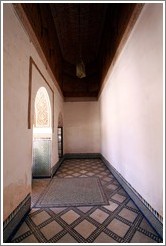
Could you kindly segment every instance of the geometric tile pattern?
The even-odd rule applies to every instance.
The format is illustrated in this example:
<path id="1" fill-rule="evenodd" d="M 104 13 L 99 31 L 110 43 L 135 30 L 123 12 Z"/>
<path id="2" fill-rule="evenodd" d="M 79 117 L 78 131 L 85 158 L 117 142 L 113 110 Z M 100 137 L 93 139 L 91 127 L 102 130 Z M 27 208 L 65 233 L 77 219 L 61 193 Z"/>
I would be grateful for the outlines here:
<path id="1" fill-rule="evenodd" d="M 109 201 L 109 205 L 87 206 L 77 206 L 46 208 L 32 208 L 31 212 L 28 214 L 23 223 L 11 240 L 11 243 L 90 243 L 162 243 L 162 240 L 157 233 L 148 222 L 136 206 L 128 195 L 100 159 L 72 159 L 68 160 L 65 160 L 60 167 L 53 178 L 67 178 L 80 177 L 78 178 L 87 177 L 98 177 L 100 180 L 104 191 Z M 35 202 L 37 198 L 37 190 L 39 190 L 39 196 L 41 193 L 39 183 L 43 184 L 43 180 L 39 180 L 36 188 L 34 184 L 35 194 Z M 32 206 L 34 203 L 32 200 Z"/>

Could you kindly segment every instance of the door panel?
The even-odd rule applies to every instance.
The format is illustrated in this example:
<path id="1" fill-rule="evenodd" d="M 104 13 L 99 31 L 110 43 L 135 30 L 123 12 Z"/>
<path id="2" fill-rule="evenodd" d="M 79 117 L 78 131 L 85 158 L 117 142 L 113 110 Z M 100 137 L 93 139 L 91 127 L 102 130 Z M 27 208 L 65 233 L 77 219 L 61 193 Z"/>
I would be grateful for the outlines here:
<path id="1" fill-rule="evenodd" d="M 45 177 L 50 176 L 51 166 L 50 168 L 51 158 L 51 139 L 34 139 L 33 144 L 33 169 L 32 171 L 33 177 Z"/>

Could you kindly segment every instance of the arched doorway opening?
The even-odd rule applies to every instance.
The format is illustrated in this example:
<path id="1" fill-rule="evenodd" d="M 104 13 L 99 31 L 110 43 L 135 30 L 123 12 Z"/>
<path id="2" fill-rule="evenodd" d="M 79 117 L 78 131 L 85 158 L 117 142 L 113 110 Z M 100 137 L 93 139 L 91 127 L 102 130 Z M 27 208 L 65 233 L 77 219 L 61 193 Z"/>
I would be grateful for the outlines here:
<path id="1" fill-rule="evenodd" d="M 33 133 L 33 159 L 32 176 L 33 178 L 44 177 L 50 177 L 51 163 L 51 147 L 52 137 L 51 116 L 51 108 L 49 96 L 45 87 L 40 87 L 37 92 L 36 94 L 34 108 L 34 112 Z"/>
<path id="2" fill-rule="evenodd" d="M 58 156 L 60 160 L 63 156 L 63 120 L 62 115 L 63 114 L 59 113 L 58 122 L 58 130 L 57 134 L 58 138 Z"/>

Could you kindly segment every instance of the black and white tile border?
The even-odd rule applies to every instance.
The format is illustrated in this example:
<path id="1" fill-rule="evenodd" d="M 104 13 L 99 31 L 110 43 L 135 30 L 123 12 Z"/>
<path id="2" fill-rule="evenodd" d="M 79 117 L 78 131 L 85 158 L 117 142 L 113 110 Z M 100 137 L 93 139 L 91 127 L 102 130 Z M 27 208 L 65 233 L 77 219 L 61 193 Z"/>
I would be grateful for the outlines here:
<path id="1" fill-rule="evenodd" d="M 10 238 L 15 232 L 25 216 L 29 213 L 31 205 L 31 197 L 29 193 L 25 198 L 17 207 L 8 217 L 3 223 L 3 242 L 7 242 Z"/>
<path id="2" fill-rule="evenodd" d="M 163 220 L 162 216 L 148 204 L 136 190 L 131 186 L 117 170 L 101 155 L 100 157 L 101 159 L 105 164 L 118 181 L 134 202 L 147 219 L 160 236 L 163 238 L 163 223 L 162 225 Z"/>

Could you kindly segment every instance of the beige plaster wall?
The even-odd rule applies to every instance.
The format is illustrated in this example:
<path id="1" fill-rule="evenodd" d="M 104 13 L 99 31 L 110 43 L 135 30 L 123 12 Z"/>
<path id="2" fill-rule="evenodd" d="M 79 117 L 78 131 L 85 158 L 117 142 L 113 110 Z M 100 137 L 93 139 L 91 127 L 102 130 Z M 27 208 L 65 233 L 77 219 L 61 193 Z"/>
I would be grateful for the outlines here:
<path id="1" fill-rule="evenodd" d="M 57 134 L 58 117 L 60 110 L 63 116 L 63 99 L 56 88 L 44 65 L 38 55 L 26 32 L 15 14 L 12 4 L 6 3 L 5 2 L 3 16 L 4 16 L 3 23 L 4 32 L 3 41 L 3 112 L 3 135 L 3 185 L 3 205 L 4 219 L 6 219 L 9 215 L 27 195 L 31 190 L 31 180 L 32 172 L 31 174 L 32 162 L 32 128 L 28 130 L 28 96 L 29 74 L 29 58 L 32 57 L 44 77 L 48 82 L 53 90 L 54 94 L 54 131 L 52 135 L 52 156 L 51 167 L 58 161 Z M 50 99 L 52 109 L 53 107 L 53 96 L 49 88 L 38 72 L 35 67 L 32 68 L 32 102 L 31 115 L 33 119 L 33 109 L 35 94 L 40 86 L 45 86 L 48 92 Z"/>
<path id="2" fill-rule="evenodd" d="M 64 126 L 65 124 L 64 133 L 64 149 L 65 153 L 99 153 L 100 151 L 100 124 L 99 103 L 97 102 L 65 102 L 64 105 Z"/>
<path id="3" fill-rule="evenodd" d="M 130 37 L 114 67 L 113 72 L 109 71 L 108 78 L 104 89 L 100 98 L 101 120 L 101 151 L 104 156 L 120 173 L 149 204 L 162 215 L 163 213 L 163 171 L 163 130 L 162 132 L 163 124 L 162 109 L 163 99 L 163 78 L 162 61 L 163 57 L 162 42 L 163 38 L 162 33 L 162 4 L 151 4 L 145 5 Z"/>

